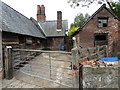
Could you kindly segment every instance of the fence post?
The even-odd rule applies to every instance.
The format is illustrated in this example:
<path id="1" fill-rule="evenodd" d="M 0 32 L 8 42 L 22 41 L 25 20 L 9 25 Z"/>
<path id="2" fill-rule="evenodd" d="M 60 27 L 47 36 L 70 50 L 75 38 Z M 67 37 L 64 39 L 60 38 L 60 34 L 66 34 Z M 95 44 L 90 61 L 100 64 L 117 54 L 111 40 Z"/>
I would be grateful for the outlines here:
<path id="1" fill-rule="evenodd" d="M 108 47 L 106 44 L 105 47 L 106 56 L 107 58 L 109 54 Z"/>
<path id="2" fill-rule="evenodd" d="M 13 78 L 13 71 L 12 62 L 13 64 L 12 55 L 12 47 L 10 46 L 6 46 L 4 54 L 5 66 L 5 78 L 9 80 Z"/>
<path id="3" fill-rule="evenodd" d="M 73 69 L 73 65 L 75 65 L 76 67 L 78 67 L 79 64 L 78 62 L 78 56 L 80 56 L 78 55 L 78 50 L 77 49 L 72 49 L 72 71 L 75 73 L 75 77 L 73 76 L 73 88 L 78 88 L 79 89 L 79 72 L 76 72 L 77 70 L 79 70 L 79 68 L 77 68 L 77 70 Z M 76 73 L 75 72 L 76 72 Z"/>
<path id="4" fill-rule="evenodd" d="M 97 48 L 97 57 L 98 55 L 97 59 L 101 58 L 100 57 L 100 46 L 95 47 Z"/>

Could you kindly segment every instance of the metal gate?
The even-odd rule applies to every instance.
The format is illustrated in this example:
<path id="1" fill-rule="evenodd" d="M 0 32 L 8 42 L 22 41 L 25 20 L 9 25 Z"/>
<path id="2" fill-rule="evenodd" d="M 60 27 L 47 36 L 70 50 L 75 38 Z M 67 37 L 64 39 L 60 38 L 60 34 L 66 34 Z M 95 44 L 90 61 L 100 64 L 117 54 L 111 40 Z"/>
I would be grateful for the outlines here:
<path id="1" fill-rule="evenodd" d="M 24 74 L 29 75 L 29 76 L 38 78 L 46 80 L 51 82 L 54 83 L 67 87 L 73 87 L 73 83 L 72 80 L 73 82 L 72 70 L 71 66 L 72 66 L 71 54 L 72 54 L 71 52 L 55 51 L 48 51 L 38 50 L 22 49 L 12 49 L 13 66 L 14 72 L 14 73 L 19 72 L 23 73 Z M 68 57 L 65 57 L 66 56 Z"/>

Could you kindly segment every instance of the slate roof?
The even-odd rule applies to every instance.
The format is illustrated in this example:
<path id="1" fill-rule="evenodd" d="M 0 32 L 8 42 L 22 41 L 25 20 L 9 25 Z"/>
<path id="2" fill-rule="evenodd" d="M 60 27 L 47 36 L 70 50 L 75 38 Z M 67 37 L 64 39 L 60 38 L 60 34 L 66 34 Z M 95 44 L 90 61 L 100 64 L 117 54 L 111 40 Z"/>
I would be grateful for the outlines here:
<path id="1" fill-rule="evenodd" d="M 111 10 L 106 7 L 106 4 L 104 4 L 91 16 L 83 25 L 83 26 L 78 29 L 72 36 L 74 36 L 81 31 L 84 27 L 84 25 L 85 27 L 87 23 L 97 14 L 104 8 L 110 13 L 114 16 L 112 17 L 114 17 L 120 21 L 120 17 L 119 19 Z"/>
<path id="2" fill-rule="evenodd" d="M 34 23 L 29 19 L 17 11 L 12 8 L 6 4 L 2 2 L 2 31 L 10 32 L 19 34 L 33 36 L 34 37 L 45 38 L 43 34 L 42 34 L 40 29 L 38 29 Z"/>
<path id="3" fill-rule="evenodd" d="M 57 20 L 52 20 L 54 21 L 39 21 L 38 24 L 40 26 L 46 37 L 56 37 L 65 36 L 65 30 L 68 30 L 68 24 L 67 20 L 62 20 L 62 30 L 61 31 L 57 31 Z"/>

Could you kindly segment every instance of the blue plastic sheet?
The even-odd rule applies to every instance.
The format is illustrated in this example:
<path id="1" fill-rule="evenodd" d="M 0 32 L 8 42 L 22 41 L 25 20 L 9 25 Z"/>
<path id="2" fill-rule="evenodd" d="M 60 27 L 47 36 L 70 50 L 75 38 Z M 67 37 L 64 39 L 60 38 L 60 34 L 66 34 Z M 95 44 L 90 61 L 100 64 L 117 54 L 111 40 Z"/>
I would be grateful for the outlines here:
<path id="1" fill-rule="evenodd" d="M 112 62 L 118 62 L 118 57 L 108 57 L 104 58 L 100 58 L 101 61 Z"/>

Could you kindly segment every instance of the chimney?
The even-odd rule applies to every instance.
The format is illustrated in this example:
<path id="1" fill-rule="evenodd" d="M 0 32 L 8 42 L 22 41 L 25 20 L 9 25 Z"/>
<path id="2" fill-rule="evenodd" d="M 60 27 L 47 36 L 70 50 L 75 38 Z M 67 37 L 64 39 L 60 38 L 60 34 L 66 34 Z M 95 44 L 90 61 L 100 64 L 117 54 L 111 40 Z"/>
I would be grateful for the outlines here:
<path id="1" fill-rule="evenodd" d="M 62 30 L 62 12 L 61 11 L 57 11 L 57 30 Z"/>
<path id="2" fill-rule="evenodd" d="M 40 14 L 41 7 L 39 6 L 41 5 L 37 5 L 37 15 Z"/>
<path id="3" fill-rule="evenodd" d="M 45 13 L 45 9 L 44 5 L 39 6 L 41 5 L 37 5 L 37 21 L 45 21 L 46 19 Z"/>
<path id="4" fill-rule="evenodd" d="M 45 17 L 45 9 L 44 5 L 41 5 L 41 15 L 44 15 Z"/>

